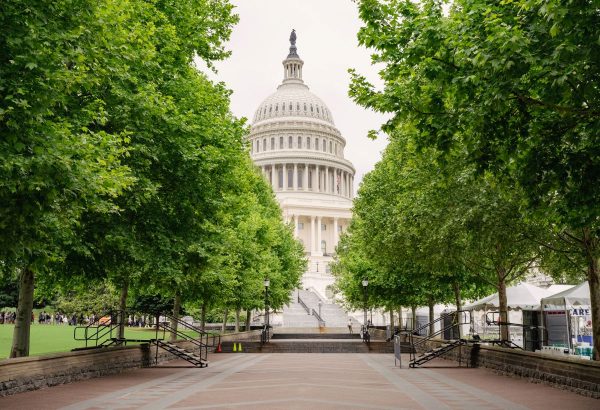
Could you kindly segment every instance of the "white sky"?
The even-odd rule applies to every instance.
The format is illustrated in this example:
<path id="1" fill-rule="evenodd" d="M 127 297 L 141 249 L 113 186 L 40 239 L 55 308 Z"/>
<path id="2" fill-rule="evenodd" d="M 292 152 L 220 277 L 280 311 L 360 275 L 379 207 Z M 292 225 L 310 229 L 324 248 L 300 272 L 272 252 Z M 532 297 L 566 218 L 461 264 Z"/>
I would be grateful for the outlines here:
<path id="1" fill-rule="evenodd" d="M 381 152 L 387 143 L 384 135 L 373 141 L 366 136 L 369 129 L 378 129 L 385 120 L 384 116 L 366 110 L 356 105 L 348 96 L 349 75 L 346 70 L 354 67 L 377 85 L 377 71 L 370 63 L 370 51 L 358 45 L 356 34 L 361 24 L 355 4 L 350 0 L 230 0 L 241 19 L 232 34 L 228 49 L 232 51 L 232 57 L 226 61 L 217 64 L 218 74 L 212 78 L 226 83 L 233 92 L 230 105 L 234 115 L 252 120 L 255 110 L 263 99 L 274 92 L 283 79 L 283 68 L 281 63 L 289 51 L 289 36 L 292 29 L 296 29 L 298 53 L 304 62 L 303 79 L 313 92 L 322 99 L 330 109 L 337 127 L 347 141 L 345 157 L 353 163 L 356 169 L 355 182 L 357 186 L 363 175 L 372 169 L 381 156 Z"/>

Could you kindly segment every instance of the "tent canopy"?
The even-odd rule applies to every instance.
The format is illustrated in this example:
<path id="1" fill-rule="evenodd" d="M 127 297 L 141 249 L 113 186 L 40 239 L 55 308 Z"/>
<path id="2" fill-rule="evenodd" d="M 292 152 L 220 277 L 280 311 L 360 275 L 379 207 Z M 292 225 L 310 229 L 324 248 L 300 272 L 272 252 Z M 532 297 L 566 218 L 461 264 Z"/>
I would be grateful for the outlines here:
<path id="1" fill-rule="evenodd" d="M 541 304 L 544 310 L 571 309 L 583 306 L 590 306 L 590 296 L 589 285 L 587 281 L 566 290 L 546 297 L 542 299 Z"/>
<path id="2" fill-rule="evenodd" d="M 533 310 L 533 308 L 540 305 L 540 300 L 550 295 L 548 289 L 541 288 L 527 283 L 520 283 L 520 284 L 506 288 L 508 308 L 511 309 L 520 309 Z M 489 296 L 483 298 L 465 306 L 464 309 L 469 310 L 491 310 L 499 308 L 499 299 L 498 292 Z"/>

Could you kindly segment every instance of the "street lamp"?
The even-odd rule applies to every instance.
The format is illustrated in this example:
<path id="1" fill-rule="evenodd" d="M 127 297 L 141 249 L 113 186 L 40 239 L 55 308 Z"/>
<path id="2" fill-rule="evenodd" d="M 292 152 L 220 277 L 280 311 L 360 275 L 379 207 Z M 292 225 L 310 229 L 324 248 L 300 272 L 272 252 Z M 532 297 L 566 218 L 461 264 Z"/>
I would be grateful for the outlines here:
<path id="1" fill-rule="evenodd" d="M 362 282 L 362 284 L 364 292 L 364 322 L 365 328 L 367 325 L 367 311 L 368 291 L 368 285 L 369 281 L 366 279 L 365 278 Z"/>
<path id="2" fill-rule="evenodd" d="M 270 285 L 270 281 L 268 278 L 264 280 L 265 294 L 265 323 L 268 333 L 269 323 L 269 309 L 268 290 Z"/>

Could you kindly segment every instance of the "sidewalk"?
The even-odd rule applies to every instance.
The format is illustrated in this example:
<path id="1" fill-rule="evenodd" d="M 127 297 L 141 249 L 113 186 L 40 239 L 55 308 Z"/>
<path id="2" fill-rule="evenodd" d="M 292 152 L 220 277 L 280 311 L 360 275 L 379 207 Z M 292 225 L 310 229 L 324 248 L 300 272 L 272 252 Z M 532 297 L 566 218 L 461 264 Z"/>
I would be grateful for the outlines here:
<path id="1" fill-rule="evenodd" d="M 213 354 L 208 369 L 187 368 L 185 362 L 172 362 L 167 366 L 129 371 L 121 374 L 0 398 L 0 409 L 53 409 L 62 408 L 72 410 L 95 409 L 177 409 L 181 410 L 209 408 L 266 409 L 344 409 L 348 408 L 377 409 L 585 409 L 600 409 L 600 401 L 557 389 L 495 374 L 488 370 L 450 367 L 455 363 L 438 359 L 427 369 L 395 368 L 392 354 L 252 354 Z"/>

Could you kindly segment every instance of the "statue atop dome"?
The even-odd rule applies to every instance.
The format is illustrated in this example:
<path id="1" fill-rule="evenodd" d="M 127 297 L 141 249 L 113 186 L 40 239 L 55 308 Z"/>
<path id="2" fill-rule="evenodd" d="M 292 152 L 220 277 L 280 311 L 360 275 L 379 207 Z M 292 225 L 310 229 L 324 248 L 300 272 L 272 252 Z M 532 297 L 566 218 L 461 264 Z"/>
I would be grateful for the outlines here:
<path id="1" fill-rule="evenodd" d="M 296 41 L 297 37 L 295 30 L 296 29 L 293 29 L 289 37 L 290 45 L 289 53 L 287 58 L 299 58 L 298 54 L 297 53 Z"/>

